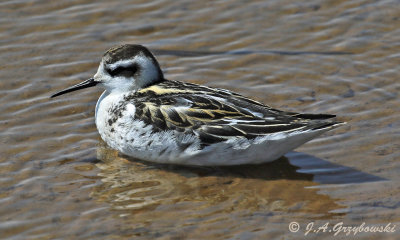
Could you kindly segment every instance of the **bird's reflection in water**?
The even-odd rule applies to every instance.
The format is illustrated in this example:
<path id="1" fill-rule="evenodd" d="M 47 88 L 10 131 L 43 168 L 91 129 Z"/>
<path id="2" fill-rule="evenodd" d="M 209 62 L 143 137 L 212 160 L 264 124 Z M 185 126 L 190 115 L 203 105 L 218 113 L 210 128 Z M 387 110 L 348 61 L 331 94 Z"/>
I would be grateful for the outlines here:
<path id="1" fill-rule="evenodd" d="M 342 214 L 333 210 L 345 208 L 337 203 L 338 199 L 333 199 L 329 196 L 318 193 L 319 189 L 312 186 L 319 186 L 322 181 L 314 181 L 315 174 L 305 166 L 306 172 L 301 172 L 302 168 L 291 164 L 290 162 L 302 163 L 301 159 L 307 157 L 315 164 L 319 161 L 325 164 L 320 168 L 326 170 L 329 166 L 328 162 L 300 153 L 293 153 L 289 154 L 290 161 L 285 157 L 271 163 L 256 165 L 248 165 L 224 167 L 191 167 L 155 164 L 141 161 L 123 156 L 119 156 L 117 152 L 101 145 L 98 149 L 98 157 L 100 161 L 97 165 L 101 170 L 100 175 L 102 184 L 94 189 L 92 195 L 101 201 L 109 202 L 113 209 L 121 211 L 119 215 L 142 214 L 147 215 L 152 219 L 157 218 L 177 217 L 174 215 L 184 213 L 196 218 L 210 214 L 233 214 L 237 212 L 250 211 L 254 213 L 267 214 L 282 212 L 296 215 L 307 214 L 319 218 L 326 218 Z"/>

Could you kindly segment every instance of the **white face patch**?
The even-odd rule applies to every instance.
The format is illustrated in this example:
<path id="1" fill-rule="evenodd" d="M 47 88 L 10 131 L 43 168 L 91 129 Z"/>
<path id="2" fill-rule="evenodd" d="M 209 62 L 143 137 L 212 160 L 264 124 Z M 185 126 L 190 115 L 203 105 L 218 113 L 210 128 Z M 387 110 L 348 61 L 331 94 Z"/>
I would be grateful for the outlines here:
<path id="1" fill-rule="evenodd" d="M 94 76 L 95 81 L 99 82 L 100 84 L 110 92 L 123 92 L 130 91 L 135 84 L 135 81 L 133 77 L 129 78 L 123 77 L 124 76 L 112 77 L 106 70 L 105 71 L 103 59 L 100 63 L 97 73 Z"/>
<path id="2" fill-rule="evenodd" d="M 101 83 L 102 82 L 106 82 L 111 80 L 111 76 L 105 71 L 104 66 L 103 60 L 102 60 L 99 65 L 98 69 L 95 75 L 94 76 L 94 80 Z"/>
<path id="3" fill-rule="evenodd" d="M 139 86 L 139 88 L 146 86 L 157 80 L 158 80 L 159 74 L 159 70 L 157 66 L 154 63 L 152 59 L 148 58 L 143 55 L 137 55 L 133 58 L 133 62 L 137 63 L 139 67 L 140 71 L 138 76 L 137 79 L 137 83 Z"/>
<path id="4" fill-rule="evenodd" d="M 114 70 L 119 67 L 126 67 L 132 65 L 134 62 L 134 60 L 130 59 L 126 60 L 121 60 L 116 62 L 112 64 L 107 65 L 110 70 Z"/>

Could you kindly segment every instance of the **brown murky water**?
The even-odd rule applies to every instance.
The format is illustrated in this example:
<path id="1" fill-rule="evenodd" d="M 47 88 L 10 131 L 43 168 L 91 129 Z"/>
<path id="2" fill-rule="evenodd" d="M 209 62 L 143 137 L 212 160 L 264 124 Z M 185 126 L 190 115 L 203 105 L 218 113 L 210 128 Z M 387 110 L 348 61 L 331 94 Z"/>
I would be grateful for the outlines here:
<path id="1" fill-rule="evenodd" d="M 317 227 L 329 222 L 329 227 L 340 222 L 348 226 L 397 224 L 395 233 L 357 233 L 356 239 L 400 239 L 400 96 L 400 14 L 399 1 L 245 1 L 108 1 L 102 2 L 80 1 L 1 1 L 0 6 L 0 114 L 0 239 L 7 239 L 256 239 L 298 239 L 304 236 L 306 225 L 313 221 Z M 167 78 L 234 90 L 275 107 L 291 111 L 333 113 L 348 124 L 324 135 L 271 164 L 218 168 L 196 168 L 156 165 L 129 159 L 106 147 L 99 137 L 94 122 L 94 108 L 101 89 L 89 89 L 55 99 L 49 99 L 50 94 L 92 76 L 104 51 L 119 43 L 142 43 L 155 52 Z M 335 239 L 355 237 L 326 232 L 307 234 L 308 239 L 331 238 Z M 290 232 L 288 226 L 293 221 L 300 223 L 300 230 L 296 233 Z"/>

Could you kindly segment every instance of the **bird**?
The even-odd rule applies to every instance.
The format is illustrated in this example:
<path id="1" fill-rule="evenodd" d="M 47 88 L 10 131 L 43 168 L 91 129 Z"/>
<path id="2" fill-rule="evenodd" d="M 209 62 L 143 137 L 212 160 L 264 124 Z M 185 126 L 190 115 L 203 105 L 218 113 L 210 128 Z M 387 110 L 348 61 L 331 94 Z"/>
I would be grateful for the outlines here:
<path id="1" fill-rule="evenodd" d="M 101 137 L 107 145 L 125 155 L 144 161 L 165 164 L 205 166 L 222 166 L 265 163 L 276 160 L 288 152 L 326 132 L 345 123 L 334 120 L 336 116 L 331 114 L 319 114 L 301 113 L 279 110 L 229 90 L 185 82 L 166 79 L 155 56 L 145 46 L 136 44 L 123 44 L 111 48 L 104 53 L 96 73 L 92 78 L 53 94 L 51 98 L 74 91 L 99 85 L 105 89 L 98 100 L 95 109 L 95 123 Z"/>

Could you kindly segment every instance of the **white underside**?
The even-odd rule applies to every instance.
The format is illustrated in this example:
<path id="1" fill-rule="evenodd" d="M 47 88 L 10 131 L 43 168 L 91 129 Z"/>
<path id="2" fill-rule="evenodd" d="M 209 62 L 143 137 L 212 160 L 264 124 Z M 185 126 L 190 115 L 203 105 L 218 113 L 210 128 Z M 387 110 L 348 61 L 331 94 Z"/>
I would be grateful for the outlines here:
<path id="1" fill-rule="evenodd" d="M 100 98 L 96 106 L 96 124 L 99 132 L 103 140 L 111 147 L 127 155 L 143 160 L 161 163 L 166 163 L 188 165 L 200 165 L 204 166 L 221 165 L 255 164 L 274 161 L 286 153 L 332 128 L 332 127 L 317 130 L 285 132 L 266 135 L 250 140 L 243 138 L 237 138 L 211 145 L 199 150 L 200 142 L 199 138 L 195 135 L 191 134 L 184 134 L 176 131 L 152 132 L 152 127 L 145 125 L 143 121 L 133 120 L 135 109 L 134 104 L 128 104 L 121 117 L 117 120 L 113 126 L 109 126 L 108 121 L 111 117 L 108 111 L 114 104 L 118 104 L 122 99 L 123 95 L 119 94 L 110 94 L 105 91 Z M 190 146 L 185 149 L 181 146 Z"/>

